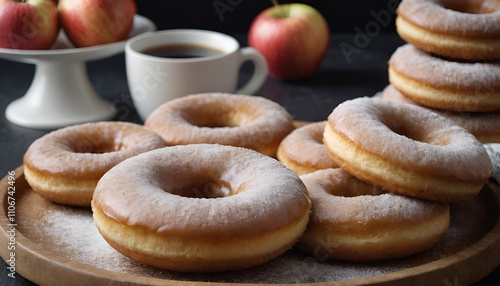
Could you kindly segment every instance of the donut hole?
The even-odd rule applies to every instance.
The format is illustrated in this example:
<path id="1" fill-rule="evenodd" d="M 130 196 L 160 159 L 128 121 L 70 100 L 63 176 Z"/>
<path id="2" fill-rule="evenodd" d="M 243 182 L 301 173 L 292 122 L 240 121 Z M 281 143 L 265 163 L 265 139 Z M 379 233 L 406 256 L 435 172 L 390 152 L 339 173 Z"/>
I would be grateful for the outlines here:
<path id="1" fill-rule="evenodd" d="M 185 185 L 169 189 L 170 193 L 184 197 L 192 198 L 205 199 L 221 198 L 233 195 L 234 193 L 228 184 L 222 181 L 216 181 L 209 178 L 205 178 L 203 179 L 199 179 L 194 182 L 192 181 Z"/>
<path id="2" fill-rule="evenodd" d="M 306 175 L 303 179 L 307 181 L 312 177 L 321 178 L 321 180 L 317 180 L 315 181 L 317 185 L 309 186 L 313 189 L 324 191 L 326 194 L 334 196 L 343 197 L 372 196 L 377 196 L 385 193 L 383 190 L 368 183 L 360 180 L 346 172 L 344 169 L 338 168 L 333 168 L 316 171 L 317 172 Z"/>
<path id="3" fill-rule="evenodd" d="M 400 118 L 397 120 L 386 120 L 382 123 L 388 128 L 395 133 L 399 135 L 404 136 L 411 139 L 416 141 L 425 142 L 425 137 L 423 136 L 423 132 L 421 132 L 416 128 L 405 122 Z"/>
<path id="4" fill-rule="evenodd" d="M 334 188 L 326 189 L 327 193 L 331 195 L 343 197 L 347 197 L 370 196 L 377 196 L 385 193 L 380 189 L 374 186 L 361 182 L 361 183 L 352 178 L 351 177 L 345 185 L 342 182 L 342 187 L 338 187 Z"/>
<path id="5" fill-rule="evenodd" d="M 198 127 L 217 128 L 232 127 L 236 127 L 240 126 L 239 122 L 238 122 L 229 116 L 225 115 L 221 115 L 212 114 L 208 115 L 197 116 L 189 118 L 188 122 L 193 125 Z"/>
<path id="6" fill-rule="evenodd" d="M 323 140 L 323 132 L 318 132 L 316 133 L 312 133 L 308 135 L 310 136 L 306 138 L 306 140 L 310 140 L 311 143 L 315 144 L 324 145 Z"/>
<path id="7" fill-rule="evenodd" d="M 397 121 L 393 118 L 386 118 L 381 120 L 382 125 L 383 124 L 393 132 L 401 136 L 407 137 L 412 140 L 433 145 L 442 146 L 448 145 L 449 143 L 446 136 L 436 136 L 433 131 L 431 126 L 425 126 L 422 122 L 417 119 L 411 120 L 403 116 L 397 116 Z"/>
<path id="8" fill-rule="evenodd" d="M 452 1 L 446 1 L 443 6 L 444 8 L 459 12 L 470 14 L 482 14 L 491 13 L 500 10 L 500 3 L 495 1 L 473 0 L 456 0 Z"/>
<path id="9" fill-rule="evenodd" d="M 218 103 L 214 103 L 203 108 L 194 107 L 191 109 L 184 110 L 182 116 L 189 124 L 199 127 L 215 128 L 234 127 L 238 127 L 243 126 L 253 121 L 258 116 L 254 115 L 260 111 L 254 109 L 251 107 L 246 107 L 246 109 L 239 109 L 231 105 L 226 106 L 226 105 Z"/>
<path id="10" fill-rule="evenodd" d="M 115 152 L 120 150 L 125 147 L 119 142 L 115 142 L 115 140 L 108 140 L 100 139 L 96 140 L 88 137 L 86 138 L 80 138 L 76 143 L 72 149 L 73 152 L 78 153 L 83 153 L 102 154 L 111 152 Z"/>
<path id="11" fill-rule="evenodd" d="M 382 194 L 385 193 L 375 187 L 373 187 L 373 190 L 363 189 L 352 189 L 334 190 L 331 192 L 329 192 L 331 195 L 344 197 L 348 197 L 369 196 L 377 196 Z"/>

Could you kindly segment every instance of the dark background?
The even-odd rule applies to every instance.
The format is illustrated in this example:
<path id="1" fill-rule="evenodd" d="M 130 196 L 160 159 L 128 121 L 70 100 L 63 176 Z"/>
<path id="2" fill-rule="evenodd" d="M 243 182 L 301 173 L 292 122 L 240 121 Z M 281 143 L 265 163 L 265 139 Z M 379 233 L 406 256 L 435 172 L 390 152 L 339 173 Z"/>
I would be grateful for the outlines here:
<path id="1" fill-rule="evenodd" d="M 136 0 L 138 14 L 146 16 L 156 23 L 159 30 L 177 28 L 196 28 L 213 30 L 232 34 L 237 33 L 247 33 L 253 19 L 262 11 L 272 5 L 271 0 L 164 0 Z M 354 33 L 356 27 L 363 30 L 368 23 L 374 20 L 373 13 L 391 10 L 388 6 L 395 7 L 401 0 L 334 0 L 285 1 L 281 0 L 280 3 L 287 3 L 298 2 L 307 4 L 314 7 L 327 19 L 331 32 L 339 32 Z M 391 17 L 391 24 L 384 25 L 382 32 L 395 32 L 393 21 L 395 17 Z"/>

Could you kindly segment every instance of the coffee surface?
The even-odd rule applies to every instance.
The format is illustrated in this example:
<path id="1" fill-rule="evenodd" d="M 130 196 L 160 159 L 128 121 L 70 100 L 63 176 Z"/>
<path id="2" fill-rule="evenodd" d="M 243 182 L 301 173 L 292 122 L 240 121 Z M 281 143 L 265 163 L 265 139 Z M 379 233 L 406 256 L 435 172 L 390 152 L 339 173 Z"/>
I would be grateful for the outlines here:
<path id="1" fill-rule="evenodd" d="M 142 53 L 153 56 L 167 58 L 178 58 L 176 59 L 185 58 L 191 58 L 208 57 L 217 56 L 223 54 L 223 52 L 210 47 L 198 45 L 188 44 L 166 44 L 168 45 L 163 45 L 151 47 L 146 49 L 142 51 Z"/>

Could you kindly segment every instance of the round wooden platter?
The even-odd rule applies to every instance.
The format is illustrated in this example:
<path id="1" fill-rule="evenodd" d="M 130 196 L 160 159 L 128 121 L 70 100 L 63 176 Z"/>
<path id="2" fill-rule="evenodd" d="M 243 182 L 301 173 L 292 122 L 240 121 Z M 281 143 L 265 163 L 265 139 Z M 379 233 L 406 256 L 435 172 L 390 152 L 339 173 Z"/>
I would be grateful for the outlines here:
<path id="1" fill-rule="evenodd" d="M 220 273 L 179 273 L 145 266 L 123 256 L 110 247 L 99 234 L 93 222 L 91 210 L 87 208 L 74 208 L 50 203 L 32 190 L 24 179 L 22 166 L 15 170 L 15 180 L 4 177 L 0 183 L 0 200 L 3 206 L 0 211 L 0 255 L 8 264 L 14 252 L 16 272 L 35 283 L 42 285 L 95 285 L 124 283 L 130 285 L 247 285 L 256 283 L 278 285 L 290 284 L 341 285 L 421 285 L 429 284 L 466 285 L 473 283 L 484 277 L 500 264 L 500 186 L 490 182 L 474 200 L 453 204 L 451 208 L 451 225 L 443 240 L 433 248 L 425 252 L 402 259 L 368 263 L 350 263 L 331 260 L 324 255 L 311 256 L 294 249 L 262 265 L 243 270 Z M 9 243 L 16 248 L 8 249 Z"/>

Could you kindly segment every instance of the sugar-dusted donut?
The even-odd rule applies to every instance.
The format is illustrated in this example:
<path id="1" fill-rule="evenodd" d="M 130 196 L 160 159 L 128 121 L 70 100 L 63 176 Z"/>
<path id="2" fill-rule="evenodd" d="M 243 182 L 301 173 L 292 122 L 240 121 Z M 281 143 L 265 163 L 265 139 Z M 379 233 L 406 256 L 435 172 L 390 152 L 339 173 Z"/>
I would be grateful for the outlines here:
<path id="1" fill-rule="evenodd" d="M 490 177 L 492 170 L 491 162 L 482 144 L 467 130 L 456 125 L 448 119 L 434 112 L 408 104 L 372 98 L 358 98 L 343 103 L 336 107 L 329 116 L 324 135 L 324 141 L 330 156 L 339 166 L 358 178 L 388 191 L 431 200 L 450 202 L 470 199 L 476 196 Z"/>
<path id="2" fill-rule="evenodd" d="M 291 116 L 281 105 L 263 97 L 245 95 L 221 93 L 204 93 L 190 95 L 168 101 L 156 109 L 146 120 L 145 125 L 159 133 L 169 145 L 180 145 L 200 143 L 212 143 L 248 148 L 270 156 L 275 156 L 278 147 L 282 139 L 294 129 L 293 120 Z"/>
<path id="3" fill-rule="evenodd" d="M 469 131 L 482 143 L 492 143 L 496 142 L 500 143 L 500 111 L 484 112 L 477 112 L 473 113 L 469 112 L 457 112 L 442 110 L 437 110 L 428 108 L 428 109 L 438 113 L 454 122 L 456 124 L 463 127 Z M 416 105 L 423 108 L 427 108 L 419 104 L 405 96 L 390 84 L 383 91 L 380 96 L 381 99 L 396 101 Z"/>
<path id="4" fill-rule="evenodd" d="M 396 26 L 398 34 L 406 41 L 413 44 L 423 50 L 446 57 L 469 60 L 500 60 L 500 1 L 496 0 L 403 0 L 397 10 Z"/>
<path id="5" fill-rule="evenodd" d="M 143 126 L 137 124 L 121 122 L 98 122 L 75 125 L 53 131 L 34 141 L 30 146 L 24 156 L 24 176 L 32 189 L 53 202 L 70 205 L 81 206 L 90 206 L 92 195 L 98 181 L 104 173 L 120 162 L 141 153 L 166 146 L 164 142 L 159 135 Z"/>
<path id="6" fill-rule="evenodd" d="M 350 175 L 340 168 L 320 170 L 300 177 L 308 188 L 313 204 L 310 221 L 307 229 L 297 246 L 307 252 L 328 258 L 353 261 L 365 261 L 382 260 L 401 257 L 417 253 L 428 249 L 437 244 L 442 238 L 449 226 L 450 219 L 449 204 L 445 203 L 433 202 L 392 193 L 385 193 L 381 190 Z"/>
<path id="7" fill-rule="evenodd" d="M 277 159 L 296 173 L 297 175 L 301 175 L 313 172 L 320 169 L 335 168 L 337 166 L 328 155 L 326 148 L 323 143 L 323 133 L 326 125 L 326 121 L 321 121 L 302 126 L 296 129 L 287 136 L 280 144 L 277 153 Z"/>
<path id="8" fill-rule="evenodd" d="M 310 215 L 311 201 L 306 188 L 297 175 L 276 160 L 249 149 L 213 144 L 192 144 L 168 147 L 145 153 L 125 161 L 107 172 L 99 182 L 92 201 L 92 208 L 96 225 L 109 244 L 123 254 L 147 265 L 179 271 L 193 271 L 202 272 L 238 269 L 260 264 L 279 255 L 296 243 L 306 228 Z"/>
<path id="9" fill-rule="evenodd" d="M 480 63 L 456 62 L 439 58 L 418 49 L 410 43 L 396 49 L 389 61 L 389 80 L 391 84 L 406 96 L 423 105 L 437 109 L 468 112 L 500 111 L 500 62 Z"/>

